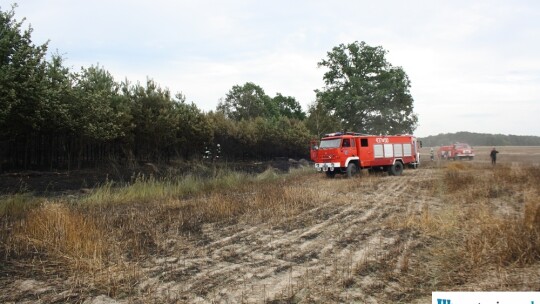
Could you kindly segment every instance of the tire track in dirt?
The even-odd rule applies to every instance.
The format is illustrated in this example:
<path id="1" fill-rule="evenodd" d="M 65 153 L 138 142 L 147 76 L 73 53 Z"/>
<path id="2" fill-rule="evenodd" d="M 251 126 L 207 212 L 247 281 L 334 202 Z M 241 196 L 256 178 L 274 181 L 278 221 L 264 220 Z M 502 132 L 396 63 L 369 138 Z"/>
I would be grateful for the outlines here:
<path id="1" fill-rule="evenodd" d="M 362 298 L 361 290 L 351 295 L 342 295 L 343 287 L 359 267 L 366 267 L 389 255 L 389 252 L 398 252 L 396 267 L 398 271 L 410 247 L 415 245 L 409 236 L 401 237 L 399 232 L 386 228 L 388 219 L 400 214 L 420 212 L 429 199 L 419 194 L 419 189 L 414 187 L 419 181 L 431 179 L 429 170 L 407 170 L 402 177 L 366 176 L 350 180 L 343 179 L 329 180 L 324 178 L 318 179 L 310 187 L 321 189 L 316 208 L 309 209 L 296 217 L 300 219 L 310 219 L 310 225 L 290 230 L 279 228 L 284 225 L 259 224 L 255 225 L 242 223 L 229 227 L 206 226 L 203 232 L 211 242 L 190 256 L 173 258 L 171 263 L 164 262 L 154 267 L 141 287 L 155 299 L 156 294 L 168 301 L 249 303 L 259 303 L 274 299 L 286 299 L 300 292 L 310 293 L 312 297 L 321 299 L 330 295 L 342 298 L 347 296 Z M 372 286 L 374 279 L 367 274 L 359 283 Z"/>

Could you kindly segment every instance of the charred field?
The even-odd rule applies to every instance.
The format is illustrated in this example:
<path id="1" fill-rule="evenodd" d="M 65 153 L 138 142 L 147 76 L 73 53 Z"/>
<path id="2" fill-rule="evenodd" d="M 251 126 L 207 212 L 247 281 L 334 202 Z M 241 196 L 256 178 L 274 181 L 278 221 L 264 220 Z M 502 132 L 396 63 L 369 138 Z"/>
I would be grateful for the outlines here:
<path id="1" fill-rule="evenodd" d="M 497 166 L 490 166 L 487 153 L 491 147 L 477 147 L 474 161 L 429 161 L 429 151 L 424 151 L 421 168 L 406 170 L 398 177 L 362 172 L 357 177 L 329 179 L 307 167 L 291 169 L 287 174 L 270 168 L 249 173 L 230 170 L 201 169 L 204 175 L 158 176 L 141 172 L 124 184 L 107 180 L 83 193 L 57 192 L 53 195 L 5 194 L 0 198 L 0 302 L 9 303 L 314 303 L 428 303 L 435 290 L 540 290 L 540 147 L 501 147 Z"/>

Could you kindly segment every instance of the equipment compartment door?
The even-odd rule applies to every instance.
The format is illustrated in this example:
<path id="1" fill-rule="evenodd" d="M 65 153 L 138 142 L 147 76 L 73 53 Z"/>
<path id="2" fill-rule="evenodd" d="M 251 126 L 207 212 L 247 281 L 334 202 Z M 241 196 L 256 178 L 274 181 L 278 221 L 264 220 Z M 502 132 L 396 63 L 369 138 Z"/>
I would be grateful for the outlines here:
<path id="1" fill-rule="evenodd" d="M 374 146 L 370 146 L 370 144 L 368 138 L 359 138 L 358 142 L 359 144 L 358 150 L 359 152 L 360 162 L 362 167 L 367 167 L 371 166 L 374 159 Z"/>
<path id="2" fill-rule="evenodd" d="M 354 140 L 351 138 L 343 138 L 342 141 L 341 148 L 341 152 L 347 157 L 356 156 L 356 149 Z"/>

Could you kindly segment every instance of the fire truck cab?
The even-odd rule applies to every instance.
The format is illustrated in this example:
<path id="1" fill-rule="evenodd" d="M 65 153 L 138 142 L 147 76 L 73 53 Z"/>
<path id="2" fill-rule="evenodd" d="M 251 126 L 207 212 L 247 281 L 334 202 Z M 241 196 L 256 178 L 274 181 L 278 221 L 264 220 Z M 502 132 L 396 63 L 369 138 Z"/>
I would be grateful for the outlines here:
<path id="1" fill-rule="evenodd" d="M 325 172 L 327 176 L 332 178 L 337 174 L 345 174 L 350 178 L 362 169 L 369 169 L 375 171 L 386 171 L 391 175 L 400 175 L 406 165 L 416 168 L 419 164 L 419 150 L 420 144 L 414 136 L 410 135 L 394 135 L 390 136 L 382 135 L 369 135 L 358 133 L 348 132 L 344 133 L 339 132 L 327 134 L 318 142 L 312 141 L 310 152 L 310 157 L 315 163 L 315 169 L 319 172 Z"/>

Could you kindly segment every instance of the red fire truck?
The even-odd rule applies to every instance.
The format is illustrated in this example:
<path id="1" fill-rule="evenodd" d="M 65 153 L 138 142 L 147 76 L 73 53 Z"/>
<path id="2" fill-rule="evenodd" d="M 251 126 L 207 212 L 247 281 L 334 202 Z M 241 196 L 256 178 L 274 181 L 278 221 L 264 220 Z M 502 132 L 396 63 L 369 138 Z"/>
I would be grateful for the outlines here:
<path id="1" fill-rule="evenodd" d="M 315 167 L 318 172 L 325 172 L 328 177 L 332 178 L 337 174 L 347 174 L 348 177 L 353 177 L 360 169 L 370 169 L 376 171 L 386 171 L 391 175 L 401 175 L 405 165 L 409 165 L 415 168 L 419 165 L 419 150 L 420 144 L 414 136 L 410 135 L 404 135 L 380 136 L 349 132 L 343 133 L 339 132 L 325 135 L 319 142 L 315 141 L 311 141 L 310 156 L 315 163 Z"/>
<path id="2" fill-rule="evenodd" d="M 474 152 L 472 148 L 469 144 L 463 143 L 456 143 L 449 146 L 441 146 L 438 151 L 438 155 L 440 159 L 452 159 L 457 160 L 466 159 L 473 160 L 474 156 L 475 156 Z"/>

